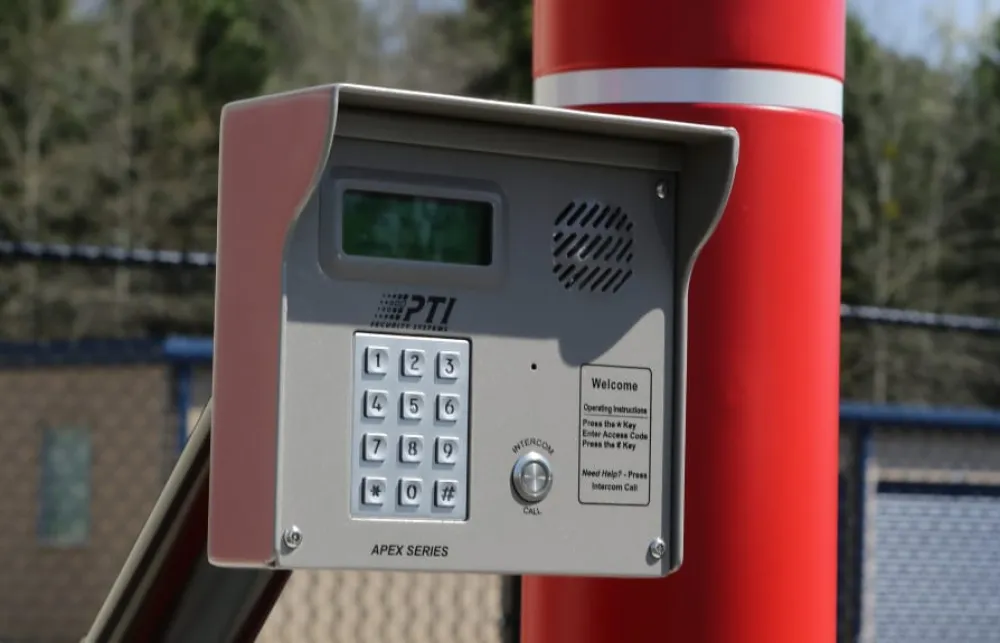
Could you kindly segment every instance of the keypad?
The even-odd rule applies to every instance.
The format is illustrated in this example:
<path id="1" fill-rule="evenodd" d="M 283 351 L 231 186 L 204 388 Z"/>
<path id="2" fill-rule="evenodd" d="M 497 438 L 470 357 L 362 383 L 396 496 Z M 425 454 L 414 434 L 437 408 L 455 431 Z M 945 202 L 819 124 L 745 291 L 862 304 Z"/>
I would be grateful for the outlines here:
<path id="1" fill-rule="evenodd" d="M 352 514 L 359 517 L 447 520 L 465 520 L 467 515 L 470 344 L 467 340 L 360 332 L 355 334 L 353 439 L 354 449 L 352 469 Z"/>

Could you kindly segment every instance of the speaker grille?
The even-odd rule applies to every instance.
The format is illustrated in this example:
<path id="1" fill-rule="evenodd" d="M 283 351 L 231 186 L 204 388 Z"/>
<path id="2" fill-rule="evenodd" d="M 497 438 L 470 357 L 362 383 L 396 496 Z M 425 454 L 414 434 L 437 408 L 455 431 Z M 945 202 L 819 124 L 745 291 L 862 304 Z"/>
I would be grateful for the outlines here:
<path id="1" fill-rule="evenodd" d="M 552 242 L 553 272 L 560 284 L 568 290 L 588 291 L 598 293 L 616 293 L 632 277 L 633 243 L 633 224 L 628 215 L 621 208 L 595 201 L 572 201 L 557 216 L 553 227 Z"/>

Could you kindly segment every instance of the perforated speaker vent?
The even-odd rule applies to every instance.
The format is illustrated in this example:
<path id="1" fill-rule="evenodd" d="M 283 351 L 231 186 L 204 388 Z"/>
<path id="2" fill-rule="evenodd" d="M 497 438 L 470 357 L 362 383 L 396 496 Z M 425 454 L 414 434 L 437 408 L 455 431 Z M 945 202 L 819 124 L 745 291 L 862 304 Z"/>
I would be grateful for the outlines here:
<path id="1" fill-rule="evenodd" d="M 594 201 L 572 201 L 564 208 L 555 220 L 552 237 L 553 272 L 560 283 L 568 290 L 575 290 L 605 293 L 615 293 L 634 275 L 631 267 L 633 256 L 633 224 L 627 214 L 621 208 Z"/>

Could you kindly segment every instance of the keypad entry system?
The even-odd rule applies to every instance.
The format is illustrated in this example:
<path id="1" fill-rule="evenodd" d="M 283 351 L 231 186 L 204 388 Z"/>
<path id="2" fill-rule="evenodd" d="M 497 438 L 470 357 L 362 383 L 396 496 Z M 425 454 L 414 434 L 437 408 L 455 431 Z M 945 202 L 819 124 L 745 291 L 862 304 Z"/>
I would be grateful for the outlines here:
<path id="1" fill-rule="evenodd" d="M 738 139 L 734 129 L 348 85 L 333 85 L 233 103 L 223 111 L 220 163 L 219 234 L 211 444 L 209 560 L 234 567 L 659 577 L 681 565 L 687 290 L 695 259 L 721 217 L 734 178 Z"/>
<path id="2" fill-rule="evenodd" d="M 354 394 L 352 488 L 351 510 L 354 517 L 422 520 L 466 520 L 467 513 L 470 371 L 470 345 L 469 340 L 358 332 L 354 336 Z"/>

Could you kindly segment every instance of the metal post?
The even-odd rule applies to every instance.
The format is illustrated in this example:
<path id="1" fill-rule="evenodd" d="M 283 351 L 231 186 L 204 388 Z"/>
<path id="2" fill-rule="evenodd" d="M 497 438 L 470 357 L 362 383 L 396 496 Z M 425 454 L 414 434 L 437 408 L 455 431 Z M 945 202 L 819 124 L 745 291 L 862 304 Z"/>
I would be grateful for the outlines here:
<path id="1" fill-rule="evenodd" d="M 728 210 L 697 264 L 691 290 L 684 562 L 680 571 L 661 582 L 527 577 L 523 582 L 522 630 L 524 643 L 574 642 L 787 643 L 834 641 L 836 608 L 839 310 L 841 230 L 842 101 L 845 31 L 845 0 L 535 0 L 535 103 L 737 127 L 741 138 L 740 163 Z"/>

